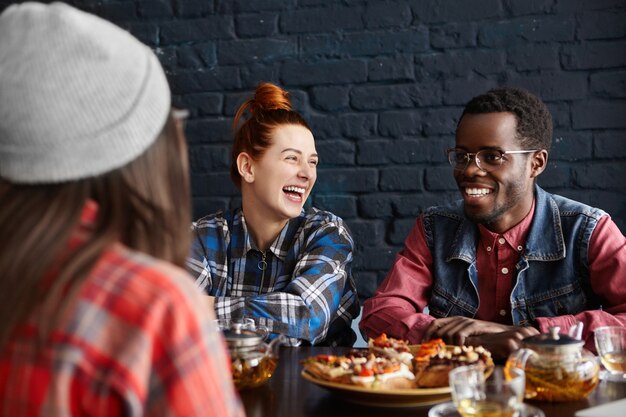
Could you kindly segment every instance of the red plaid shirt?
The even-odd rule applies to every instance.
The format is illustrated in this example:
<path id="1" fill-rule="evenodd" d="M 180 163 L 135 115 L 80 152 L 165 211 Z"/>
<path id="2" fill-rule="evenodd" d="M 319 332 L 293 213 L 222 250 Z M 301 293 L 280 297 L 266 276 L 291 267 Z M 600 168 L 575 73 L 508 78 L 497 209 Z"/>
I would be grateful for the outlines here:
<path id="1" fill-rule="evenodd" d="M 34 416 L 244 416 L 243 408 L 232 383 L 224 343 L 212 324 L 213 313 L 206 307 L 205 300 L 185 272 L 169 264 L 117 244 L 106 251 L 72 300 L 64 300 L 68 305 L 67 313 L 41 349 L 36 350 L 36 339 L 40 325 L 36 318 L 49 316 L 52 312 L 38 309 L 29 321 L 15 331 L 0 355 L 0 415 L 13 417 Z M 84 227 L 75 234 L 70 246 L 81 244 L 87 231 Z M 95 215 L 95 205 L 86 205 L 83 218 L 88 223 Z"/>

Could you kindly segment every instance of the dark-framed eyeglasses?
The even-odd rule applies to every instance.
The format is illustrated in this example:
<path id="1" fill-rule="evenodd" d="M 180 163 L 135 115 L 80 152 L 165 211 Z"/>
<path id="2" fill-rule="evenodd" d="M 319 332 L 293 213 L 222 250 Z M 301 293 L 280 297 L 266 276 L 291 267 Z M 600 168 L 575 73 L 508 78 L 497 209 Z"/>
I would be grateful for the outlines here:
<path id="1" fill-rule="evenodd" d="M 497 149 L 487 149 L 481 150 L 475 153 L 470 153 L 458 148 L 451 148 L 446 151 L 448 157 L 448 161 L 455 171 L 463 171 L 467 168 L 473 157 L 478 168 L 485 172 L 490 172 L 496 170 L 503 164 L 505 160 L 504 156 L 510 154 L 523 154 L 537 152 L 539 149 L 527 150 L 504 151 Z"/>

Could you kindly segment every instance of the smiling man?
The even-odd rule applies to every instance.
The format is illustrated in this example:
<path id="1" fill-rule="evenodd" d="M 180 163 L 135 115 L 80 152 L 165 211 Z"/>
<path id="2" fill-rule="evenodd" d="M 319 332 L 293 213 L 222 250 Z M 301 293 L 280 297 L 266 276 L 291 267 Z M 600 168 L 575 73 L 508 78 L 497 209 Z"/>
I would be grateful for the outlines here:
<path id="1" fill-rule="evenodd" d="M 476 97 L 467 104 L 457 126 L 455 147 L 448 150 L 447 155 L 462 199 L 450 205 L 428 209 L 418 218 L 392 268 L 372 298 L 365 302 L 360 329 L 370 337 L 383 333 L 415 343 L 437 337 L 454 344 L 481 345 L 489 349 L 496 358 L 503 358 L 519 347 L 522 339 L 557 325 L 565 332 L 578 321 L 584 324 L 583 338 L 593 350 L 593 329 L 603 325 L 626 326 L 626 240 L 608 214 L 599 209 L 546 192 L 536 185 L 536 180 L 546 167 L 552 134 L 552 120 L 545 103 L 526 91 L 512 88 L 500 88 Z"/>

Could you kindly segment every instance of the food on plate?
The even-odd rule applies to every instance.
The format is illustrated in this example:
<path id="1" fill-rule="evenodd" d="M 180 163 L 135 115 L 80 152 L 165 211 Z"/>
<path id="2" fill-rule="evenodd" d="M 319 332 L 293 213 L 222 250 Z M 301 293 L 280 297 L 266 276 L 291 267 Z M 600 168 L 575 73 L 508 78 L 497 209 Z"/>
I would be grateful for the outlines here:
<path id="1" fill-rule="evenodd" d="M 440 339 L 435 339 L 421 345 L 415 354 L 415 365 L 414 370 L 416 378 L 415 382 L 417 387 L 424 388 L 428 388 L 439 387 L 448 385 L 448 373 L 454 368 L 467 365 L 482 364 L 485 368 L 485 372 L 488 376 L 493 370 L 494 365 L 490 352 L 485 349 L 481 346 L 477 347 L 469 346 L 446 346 L 444 342 Z"/>
<path id="2" fill-rule="evenodd" d="M 411 369 L 413 369 L 413 355 L 410 351 L 410 346 L 408 341 L 387 337 L 386 333 L 383 333 L 375 339 L 369 338 L 368 345 L 369 349 L 376 354 L 379 354 L 392 359 L 396 359 L 402 363 L 406 364 Z"/>
<path id="3" fill-rule="evenodd" d="M 478 364 L 484 365 L 486 374 L 491 374 L 494 365 L 490 352 L 482 347 L 462 346 L 448 346 L 440 339 L 431 340 L 419 345 L 409 345 L 407 341 L 391 338 L 382 333 L 378 338 L 368 340 L 368 349 L 352 350 L 345 355 L 316 355 L 303 362 L 304 369 L 307 373 L 320 380 L 379 389 L 430 388 L 448 387 L 448 372 L 458 366 Z"/>
<path id="4" fill-rule="evenodd" d="M 383 356 L 378 356 L 373 352 L 365 350 L 354 350 L 346 355 L 341 356 L 331 355 L 318 355 L 307 359 L 304 363 L 304 369 L 309 373 L 319 379 L 334 382 L 374 388 L 391 389 L 413 388 L 415 376 L 407 365 L 397 360 Z"/>
<path id="5" fill-rule="evenodd" d="M 352 374 L 353 376 L 353 361 L 351 360 L 349 355 L 343 356 L 321 354 L 308 358 L 303 364 L 305 371 L 319 379 L 339 383 L 350 383 Z"/>
<path id="6" fill-rule="evenodd" d="M 442 339 L 434 339 L 429 341 L 425 342 L 418 346 L 414 353 L 415 360 L 418 362 L 427 362 L 431 357 L 435 356 L 439 353 L 446 350 L 446 345 Z"/>

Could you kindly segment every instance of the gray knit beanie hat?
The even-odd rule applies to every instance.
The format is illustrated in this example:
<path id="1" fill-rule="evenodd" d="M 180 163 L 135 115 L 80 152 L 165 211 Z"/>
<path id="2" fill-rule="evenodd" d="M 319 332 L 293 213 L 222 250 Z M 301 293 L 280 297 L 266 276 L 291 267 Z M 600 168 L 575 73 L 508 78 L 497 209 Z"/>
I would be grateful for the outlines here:
<path id="1" fill-rule="evenodd" d="M 0 16 L 0 176 L 12 182 L 27 184 L 64 182 L 99 175 L 117 169 L 137 158 L 154 142 L 165 125 L 170 109 L 170 92 L 165 75 L 154 53 L 127 32 L 107 21 L 64 4 L 25 3 L 8 7 Z"/>

